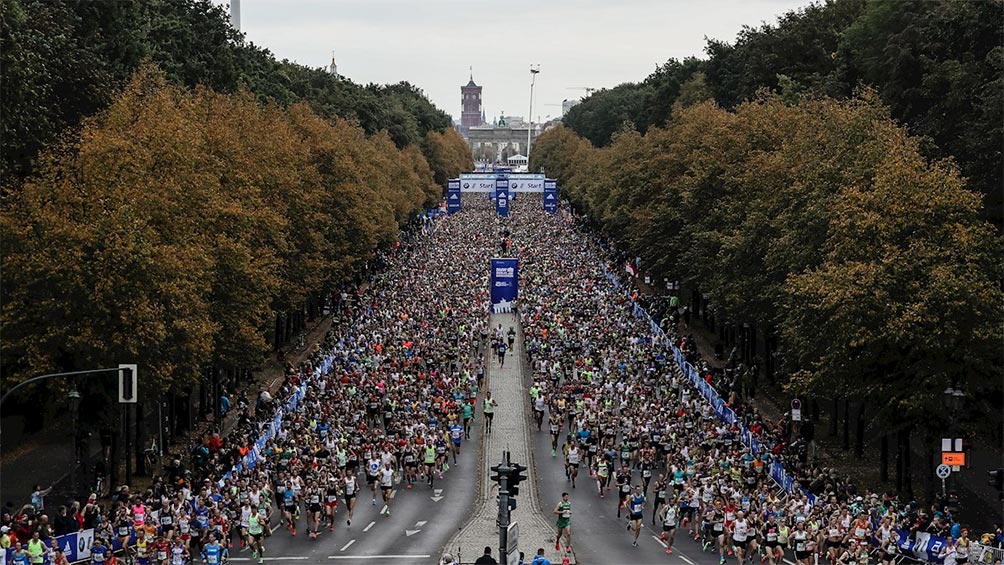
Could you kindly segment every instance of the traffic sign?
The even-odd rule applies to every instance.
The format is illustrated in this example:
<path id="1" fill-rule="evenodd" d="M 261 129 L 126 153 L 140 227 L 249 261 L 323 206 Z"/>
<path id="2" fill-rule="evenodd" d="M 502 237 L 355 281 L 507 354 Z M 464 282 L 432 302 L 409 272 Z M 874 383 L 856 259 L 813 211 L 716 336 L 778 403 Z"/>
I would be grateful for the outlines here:
<path id="1" fill-rule="evenodd" d="M 519 528 L 518 523 L 514 521 L 507 528 L 507 544 L 506 551 L 509 563 L 513 563 L 513 556 L 516 556 L 516 562 L 518 562 Z"/>
<path id="2" fill-rule="evenodd" d="M 796 398 L 791 401 L 791 415 L 792 421 L 801 421 L 801 403 L 799 399 Z"/>
<path id="3" fill-rule="evenodd" d="M 937 467 L 936 472 L 936 476 L 941 479 L 946 479 L 951 474 L 951 470 L 949 466 L 950 465 L 942 464 Z"/>
<path id="4" fill-rule="evenodd" d="M 942 452 L 942 465 L 959 466 L 964 466 L 966 462 L 965 452 Z"/>

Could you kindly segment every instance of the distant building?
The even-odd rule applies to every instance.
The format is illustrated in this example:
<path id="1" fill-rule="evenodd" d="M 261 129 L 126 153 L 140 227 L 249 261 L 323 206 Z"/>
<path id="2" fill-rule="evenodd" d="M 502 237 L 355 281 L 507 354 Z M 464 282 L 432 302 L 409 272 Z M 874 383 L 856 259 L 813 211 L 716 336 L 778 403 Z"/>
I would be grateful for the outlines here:
<path id="1" fill-rule="evenodd" d="M 484 114 L 482 104 L 482 87 L 476 84 L 473 80 L 472 71 L 469 81 L 466 85 L 461 87 L 462 101 L 462 110 L 460 124 L 460 131 L 461 135 L 466 137 L 466 133 L 470 128 L 484 125 Z"/>
<path id="2" fill-rule="evenodd" d="M 571 100 L 567 99 L 563 101 L 561 106 L 562 108 L 562 117 L 573 107 L 580 103 L 580 99 L 575 99 Z"/>
<path id="3" fill-rule="evenodd" d="M 515 123 L 510 122 L 510 118 L 503 115 L 494 124 L 468 128 L 466 137 L 471 148 L 475 161 L 496 162 L 505 163 L 510 157 L 525 155 L 526 149 L 528 126 L 521 118 Z M 531 135 L 534 139 L 543 131 L 540 124 L 534 124 Z"/>
<path id="4" fill-rule="evenodd" d="M 231 0 L 230 5 L 230 14 L 231 26 L 239 32 L 241 28 L 240 1 L 242 0 Z"/>
<path id="5" fill-rule="evenodd" d="M 339 74 L 338 75 L 338 70 L 333 51 L 330 65 L 326 69 L 330 74 L 336 78 L 341 78 Z"/>

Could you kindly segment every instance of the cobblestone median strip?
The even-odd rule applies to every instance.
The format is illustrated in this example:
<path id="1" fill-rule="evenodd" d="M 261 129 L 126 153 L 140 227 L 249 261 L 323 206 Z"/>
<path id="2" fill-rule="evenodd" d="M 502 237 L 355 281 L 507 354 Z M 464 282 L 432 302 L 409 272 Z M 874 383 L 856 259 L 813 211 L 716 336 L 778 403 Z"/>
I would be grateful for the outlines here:
<path id="1" fill-rule="evenodd" d="M 469 521 L 444 549 L 463 559 L 462 563 L 471 563 L 481 555 L 485 546 L 493 547 L 493 555 L 498 555 L 499 534 L 496 525 L 498 515 L 497 486 L 489 480 L 490 468 L 501 460 L 503 451 L 511 451 L 511 460 L 528 466 L 528 480 L 523 484 L 517 499 L 518 508 L 512 512 L 512 520 L 519 524 L 519 550 L 524 552 L 526 562 L 530 561 L 538 548 L 545 548 L 546 556 L 554 563 L 561 563 L 562 554 L 554 550 L 555 530 L 545 516 L 538 498 L 537 468 L 535 464 L 530 435 L 530 410 L 526 385 L 524 360 L 522 356 L 522 333 L 516 314 L 492 314 L 490 327 L 495 328 L 501 323 L 505 332 L 512 326 L 516 326 L 518 334 L 517 346 L 507 353 L 506 365 L 500 368 L 494 356 L 487 365 L 489 388 L 498 405 L 494 418 L 492 434 L 485 436 L 481 464 L 481 487 L 477 505 Z"/>

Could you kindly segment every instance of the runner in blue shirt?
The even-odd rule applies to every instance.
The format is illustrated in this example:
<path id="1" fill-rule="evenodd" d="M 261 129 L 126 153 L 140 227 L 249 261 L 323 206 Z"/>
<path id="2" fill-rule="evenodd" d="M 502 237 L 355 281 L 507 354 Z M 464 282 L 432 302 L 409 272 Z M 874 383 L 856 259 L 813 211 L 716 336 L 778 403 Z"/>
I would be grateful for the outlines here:
<path id="1" fill-rule="evenodd" d="M 30 560 L 29 555 L 20 542 L 15 543 L 15 549 L 12 553 L 8 563 L 12 565 L 30 565 Z"/>
<path id="2" fill-rule="evenodd" d="M 221 546 L 217 541 L 215 533 L 211 533 L 209 536 L 209 542 L 205 545 L 201 554 L 203 559 L 207 565 L 221 565 L 221 559 L 226 559 L 227 555 L 227 551 L 225 547 Z"/>
<path id="3" fill-rule="evenodd" d="M 455 466 L 457 463 L 457 457 L 460 451 L 460 447 L 464 434 L 464 427 L 455 422 L 450 426 L 449 432 L 452 444 L 452 451 Z"/>
<path id="4" fill-rule="evenodd" d="M 102 539 L 95 539 L 91 551 L 91 558 L 93 565 L 104 565 L 108 554 L 108 548 L 103 543 Z"/>

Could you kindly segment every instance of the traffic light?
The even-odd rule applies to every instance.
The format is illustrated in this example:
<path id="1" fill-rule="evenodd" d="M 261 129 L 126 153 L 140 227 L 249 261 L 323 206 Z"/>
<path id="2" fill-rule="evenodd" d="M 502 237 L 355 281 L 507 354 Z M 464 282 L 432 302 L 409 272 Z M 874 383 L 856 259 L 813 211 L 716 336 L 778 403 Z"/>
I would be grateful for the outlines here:
<path id="1" fill-rule="evenodd" d="M 526 473 L 527 467 L 518 463 L 511 463 L 512 469 L 509 476 L 508 491 L 510 496 L 517 496 L 519 492 L 518 488 L 520 483 L 528 479 Z"/>
<path id="2" fill-rule="evenodd" d="M 490 475 L 491 480 L 497 483 L 501 484 L 503 479 L 507 479 L 512 471 L 512 467 L 509 466 L 503 463 L 498 464 L 500 465 L 493 466 L 489 469 L 495 474 Z"/>
<path id="3" fill-rule="evenodd" d="M 119 364 L 119 403 L 137 403 L 137 364 Z"/>
<path id="4" fill-rule="evenodd" d="M 1004 469 L 998 468 L 1000 469 L 989 470 L 988 475 L 990 478 L 988 482 L 991 486 L 995 487 L 999 491 L 1004 492 Z"/>

